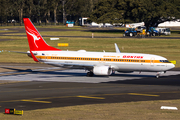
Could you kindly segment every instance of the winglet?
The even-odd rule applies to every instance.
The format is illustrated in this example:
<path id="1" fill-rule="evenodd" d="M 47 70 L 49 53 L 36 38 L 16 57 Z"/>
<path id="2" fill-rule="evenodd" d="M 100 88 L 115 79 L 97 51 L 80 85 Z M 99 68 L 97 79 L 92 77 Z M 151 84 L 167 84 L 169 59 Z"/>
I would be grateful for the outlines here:
<path id="1" fill-rule="evenodd" d="M 121 53 L 116 43 L 115 44 L 116 53 Z"/>
<path id="2" fill-rule="evenodd" d="M 32 52 L 31 50 L 30 52 L 32 57 L 35 62 L 39 62 L 35 56 Z"/>

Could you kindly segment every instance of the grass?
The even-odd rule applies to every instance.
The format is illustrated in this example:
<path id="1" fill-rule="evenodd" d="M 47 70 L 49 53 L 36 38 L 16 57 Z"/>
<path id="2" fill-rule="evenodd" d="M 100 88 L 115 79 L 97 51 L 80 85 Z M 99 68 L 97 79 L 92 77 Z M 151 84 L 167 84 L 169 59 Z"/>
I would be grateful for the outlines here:
<path id="1" fill-rule="evenodd" d="M 85 38 L 67 38 L 63 37 L 58 41 L 51 41 L 49 37 L 44 37 L 45 41 L 50 45 L 63 50 L 75 50 L 84 49 L 88 51 L 101 51 L 105 50 L 107 52 L 115 52 L 114 43 L 117 43 L 121 51 L 121 52 L 140 53 L 156 54 L 165 57 L 169 60 L 174 60 L 178 61 L 176 67 L 180 67 L 180 40 L 176 39 L 160 39 L 142 38 L 138 39 L 134 38 Z M 26 37 L 20 36 L 1 36 L 1 39 L 11 39 L 7 41 L 1 41 L 0 44 L 0 50 L 20 51 L 25 52 L 29 50 L 28 42 Z M 23 63 L 32 63 L 33 61 L 34 60 L 28 58 L 27 55 L 15 53 L 9 53 L 1 52 L 0 55 L 0 62 Z M 88 31 L 67 31 L 61 32 L 55 31 L 51 31 L 49 32 L 41 32 L 42 36 L 49 35 L 54 36 L 56 35 L 61 36 L 91 36 L 92 33 Z M 99 32 L 98 34 L 97 30 L 94 34 L 96 36 L 122 36 L 122 34 L 119 34 L 111 32 Z M 57 47 L 58 42 L 59 43 L 69 43 L 69 47 Z M 16 35 L 22 34 L 25 35 L 25 33 L 13 33 Z"/>
<path id="2" fill-rule="evenodd" d="M 115 37 L 121 37 L 124 35 L 120 34 L 116 34 L 104 32 L 99 33 L 99 32 L 84 31 L 50 31 L 44 32 L 45 31 L 41 32 L 41 35 L 44 36 L 87 36 L 91 37 L 93 32 L 94 36 L 100 36 Z M 11 33 L 9 34 L 5 34 L 8 35 L 26 35 L 26 33 L 12 33 L 14 34 Z"/>
<path id="3" fill-rule="evenodd" d="M 114 43 L 118 44 L 121 51 L 122 52 L 146 53 L 151 54 L 155 54 L 163 56 L 170 60 L 177 60 L 177 67 L 180 67 L 180 55 L 179 57 L 180 49 L 180 41 L 176 39 L 171 40 L 167 39 L 160 39 L 156 40 L 152 39 L 113 39 L 105 38 L 107 39 L 97 38 L 94 39 L 90 38 L 62 38 L 61 37 L 59 41 L 51 41 L 47 38 L 45 37 L 46 42 L 50 45 L 63 50 L 75 50 L 84 49 L 88 51 L 101 51 L 105 50 L 107 52 L 115 52 Z M 27 40 L 23 39 L 21 40 L 17 40 L 7 41 L 1 42 L 0 47 L 3 50 L 20 51 L 25 52 L 29 50 L 29 48 Z M 4 53 L 0 53 L 2 57 L 0 58 L 0 62 L 11 62 L 26 63 L 30 63 L 34 62 L 23 54 L 13 53 L 8 53 L 2 52 Z M 69 47 L 57 47 L 57 43 L 69 43 Z"/>
<path id="4" fill-rule="evenodd" d="M 163 106 L 174 106 L 180 108 L 180 100 L 161 100 L 157 101 L 143 101 L 123 103 L 100 104 L 84 105 L 72 106 L 55 108 L 41 109 L 36 110 L 24 111 L 24 116 L 12 115 L 8 115 L 0 112 L 0 119 L 5 120 L 13 119 L 18 120 L 33 120 L 35 119 L 40 120 L 61 119 L 65 120 L 76 119 L 74 120 L 80 119 L 95 120 L 93 119 L 104 120 L 115 120 L 119 119 L 124 120 L 141 120 L 139 119 L 148 120 L 165 120 L 163 119 L 170 120 L 168 119 L 178 120 L 180 117 L 179 111 L 169 110 L 161 110 L 160 107 Z M 177 64 L 176 67 L 180 67 L 180 40 L 176 39 L 155 39 L 147 38 L 143 39 L 125 38 L 80 38 L 62 38 L 58 41 L 51 41 L 49 37 L 44 37 L 47 43 L 52 46 L 64 50 L 75 50 L 84 49 L 88 51 L 101 51 L 105 50 L 107 52 L 115 52 L 114 43 L 117 43 L 122 53 L 123 52 L 146 53 L 161 55 L 171 60 L 177 60 Z M 0 51 L 4 50 L 19 51 L 25 52 L 29 50 L 28 42 L 26 37 L 12 36 L 1 36 L 1 39 L 6 39 L 9 41 L 0 41 Z M 34 63 L 34 61 L 25 54 L 14 53 L 8 52 L 0 52 L 0 62 L 19 63 Z M 75 35 L 80 36 L 87 35 L 91 35 L 91 32 L 87 32 L 77 31 L 71 32 L 42 32 L 42 35 L 55 35 L 59 34 L 64 35 Z M 101 35 L 106 36 L 104 35 L 110 36 L 110 35 L 114 36 L 123 35 L 117 33 L 101 31 L 102 32 L 95 32 L 95 34 Z M 69 43 L 69 47 L 57 47 L 57 43 Z M 177 33 L 172 34 L 179 37 Z M 18 35 L 18 33 L 14 35 Z"/>
<path id="5" fill-rule="evenodd" d="M 82 105 L 63 107 L 56 108 L 40 109 L 36 110 L 24 111 L 24 115 L 23 116 L 13 115 L 9 115 L 1 113 L 0 114 L 0 119 L 7 120 L 11 119 L 20 120 L 55 120 L 53 119 L 62 120 L 72 120 L 70 119 L 77 120 L 81 119 L 92 120 L 142 120 L 140 119 L 147 120 L 151 120 L 149 119 L 156 120 L 165 120 L 163 119 L 170 120 L 179 120 L 180 117 L 179 110 L 161 110 L 160 107 L 163 106 L 171 106 L 175 107 L 180 108 L 180 100 L 159 100 L 157 101 L 140 101 L 136 102 L 120 103 L 97 104 L 87 105 Z"/>
<path id="6" fill-rule="evenodd" d="M 5 30 L 0 30 L 0 33 L 4 33 L 13 32 L 15 31 Z"/>
<path id="7" fill-rule="evenodd" d="M 122 38 L 113 38 L 115 39 L 107 38 L 62 38 L 61 37 L 59 41 L 51 41 L 49 37 L 44 37 L 46 42 L 50 45 L 57 48 L 64 50 L 75 50 L 84 49 L 88 51 L 101 51 L 105 50 L 107 52 L 115 52 L 114 43 L 117 43 L 121 51 L 122 52 L 139 53 L 156 54 L 165 57 L 169 60 L 175 60 L 178 62 L 177 63 L 176 67 L 180 67 L 180 54 L 179 56 L 180 50 L 180 40 L 176 39 L 146 39 L 148 38 L 144 39 Z M 28 42 L 26 37 L 9 37 L 9 39 L 15 39 L 17 40 L 4 41 L 0 42 L 0 48 L 1 50 L 20 51 L 25 52 L 29 50 Z M 0 62 L 6 62 L 31 63 L 34 62 L 23 54 L 13 53 L 9 53 L 1 52 L 0 55 Z M 59 43 L 69 43 L 69 47 L 57 47 L 58 42 Z"/>
<path id="8" fill-rule="evenodd" d="M 81 29 L 81 27 L 79 26 L 75 26 L 71 28 L 72 27 L 67 27 L 64 25 L 56 25 L 56 27 L 53 23 L 52 25 L 50 24 L 46 25 L 44 24 L 38 25 L 40 24 L 33 24 L 37 27 L 35 28 L 51 28 L 64 29 Z M 4 29 L 15 28 L 24 28 L 24 25 L 21 25 L 21 26 L 18 24 L 15 25 L 15 26 L 11 24 L 11 26 L 9 23 L 9 26 L 5 26 L 4 24 L 4 26 L 0 26 L 0 29 Z"/>

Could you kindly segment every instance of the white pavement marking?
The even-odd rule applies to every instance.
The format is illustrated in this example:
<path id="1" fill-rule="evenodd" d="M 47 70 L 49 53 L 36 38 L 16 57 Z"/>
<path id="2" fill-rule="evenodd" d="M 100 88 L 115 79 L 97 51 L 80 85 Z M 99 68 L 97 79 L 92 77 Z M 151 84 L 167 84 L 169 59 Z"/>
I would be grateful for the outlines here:
<path id="1" fill-rule="evenodd" d="M 39 71 L 31 73 L 24 73 L 17 75 L 10 75 L 0 76 L 0 80 L 6 80 L 23 81 L 47 81 L 64 82 L 73 82 L 90 83 L 97 83 L 114 81 L 125 80 L 141 79 L 142 78 L 149 77 L 153 78 L 154 76 L 155 78 L 156 72 L 142 72 L 140 75 L 139 72 L 129 73 L 120 73 L 116 72 L 116 74 L 111 76 L 98 76 L 88 77 L 87 78 L 86 73 L 84 70 L 70 69 L 72 70 L 54 71 L 47 71 L 45 72 Z M 180 74 L 180 71 L 167 71 L 167 73 L 161 75 L 161 76 L 165 76 L 176 75 Z M 160 77 L 159 79 L 161 79 Z"/>
<path id="2" fill-rule="evenodd" d="M 178 110 L 178 108 L 176 107 L 165 106 L 161 106 L 160 110 L 161 109 L 165 109 L 172 110 Z"/>

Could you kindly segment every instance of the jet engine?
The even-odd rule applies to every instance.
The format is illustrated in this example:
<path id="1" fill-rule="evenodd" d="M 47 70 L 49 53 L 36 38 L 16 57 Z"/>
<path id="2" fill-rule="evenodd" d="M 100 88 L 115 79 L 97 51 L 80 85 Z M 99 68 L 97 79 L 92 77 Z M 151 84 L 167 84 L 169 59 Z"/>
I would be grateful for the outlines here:
<path id="1" fill-rule="evenodd" d="M 112 73 L 112 68 L 111 68 L 108 66 L 94 66 L 93 71 L 94 74 L 97 75 L 111 75 Z"/>

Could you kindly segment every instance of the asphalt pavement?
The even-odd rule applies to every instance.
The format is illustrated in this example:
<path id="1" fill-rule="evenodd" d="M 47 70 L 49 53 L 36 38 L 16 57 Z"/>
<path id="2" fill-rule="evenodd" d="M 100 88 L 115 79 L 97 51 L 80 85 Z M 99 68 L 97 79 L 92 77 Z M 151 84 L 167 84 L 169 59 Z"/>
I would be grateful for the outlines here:
<path id="1" fill-rule="evenodd" d="M 14 64 L 0 64 L 0 78 L 2 82 L 0 82 L 0 112 L 4 112 L 4 108 L 14 108 L 22 110 L 31 110 L 48 108 L 81 105 L 92 104 L 115 103 L 138 101 L 167 100 L 180 99 L 180 73 L 178 70 L 174 71 L 169 71 L 168 70 L 169 74 L 163 75 L 158 79 L 151 74 L 146 75 L 146 73 L 140 75 L 136 73 L 132 74 L 119 74 L 108 77 L 102 77 L 98 76 L 92 77 L 87 77 L 83 71 L 79 70 L 65 70 L 60 68 L 56 68 L 49 69 L 49 65 L 39 64 Z M 25 77 L 29 79 L 26 80 L 20 80 Z M 10 78 L 4 80 L 1 78 Z M 92 81 L 99 81 L 100 82 L 94 82 Z M 64 80 L 70 80 L 67 82 Z"/>

